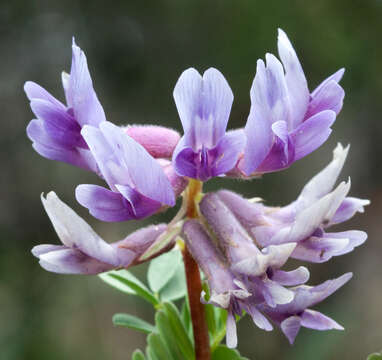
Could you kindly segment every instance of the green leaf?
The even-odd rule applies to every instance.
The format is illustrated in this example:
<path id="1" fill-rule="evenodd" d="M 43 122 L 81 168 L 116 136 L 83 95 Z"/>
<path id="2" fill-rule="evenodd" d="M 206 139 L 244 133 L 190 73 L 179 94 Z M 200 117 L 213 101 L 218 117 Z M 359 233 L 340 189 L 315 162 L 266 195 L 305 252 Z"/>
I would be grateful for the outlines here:
<path id="1" fill-rule="evenodd" d="M 246 358 L 241 356 L 238 351 L 234 349 L 230 349 L 224 345 L 219 345 L 212 354 L 211 360 L 250 360 Z"/>
<path id="2" fill-rule="evenodd" d="M 181 359 L 181 353 L 177 345 L 177 334 L 173 334 L 169 320 L 167 316 L 163 310 L 161 310 L 156 312 L 155 319 L 156 327 L 158 330 L 160 335 L 167 347 L 170 356 L 169 360 L 174 360 Z"/>
<path id="3" fill-rule="evenodd" d="M 189 336 L 193 341 L 192 332 L 192 327 L 190 310 L 189 305 L 188 298 L 185 298 L 185 299 L 182 306 L 181 315 L 182 321 Z"/>
<path id="4" fill-rule="evenodd" d="M 151 354 L 154 359 L 162 360 L 163 359 L 169 359 L 170 357 L 168 350 L 165 344 L 158 333 L 151 333 L 147 338 L 147 340 Z"/>
<path id="5" fill-rule="evenodd" d="M 114 325 L 121 326 L 129 328 L 143 332 L 148 334 L 153 332 L 155 331 L 155 327 L 151 324 L 135 316 L 128 314 L 122 313 L 118 313 L 113 316 L 112 320 Z"/>
<path id="6" fill-rule="evenodd" d="M 136 295 L 142 298 L 151 303 L 155 306 L 159 304 L 158 300 L 155 297 L 150 291 L 142 282 L 129 272 L 126 270 L 122 270 L 116 271 L 114 270 L 109 272 L 99 275 L 100 278 L 111 286 L 125 293 L 130 294 Z"/>
<path id="7" fill-rule="evenodd" d="M 380 353 L 372 353 L 374 354 L 370 354 L 367 359 L 368 360 L 382 360 L 382 354 Z"/>
<path id="8" fill-rule="evenodd" d="M 204 307 L 205 309 L 207 325 L 208 325 L 208 329 L 212 337 L 213 338 L 214 338 L 218 329 L 215 315 L 214 306 L 210 304 L 206 304 Z"/>
<path id="9" fill-rule="evenodd" d="M 147 277 L 148 281 L 150 287 L 153 292 L 157 292 L 163 288 L 175 274 L 182 263 L 182 255 L 179 250 L 175 250 L 166 253 L 150 261 Z"/>
<path id="10" fill-rule="evenodd" d="M 165 302 L 163 305 L 164 310 L 168 317 L 173 333 L 176 334 L 177 340 L 177 344 L 181 351 L 183 355 L 182 359 L 194 359 L 195 355 L 193 345 L 187 331 L 183 324 L 178 310 L 175 305 L 169 302 Z"/>
<path id="11" fill-rule="evenodd" d="M 159 295 L 161 301 L 174 301 L 186 296 L 187 292 L 187 287 L 183 262 L 181 262 L 177 268 L 175 274 L 165 286 L 160 290 Z"/>
<path id="12" fill-rule="evenodd" d="M 138 349 L 137 350 L 136 349 L 132 355 L 132 360 L 146 360 L 146 359 L 142 351 Z"/>

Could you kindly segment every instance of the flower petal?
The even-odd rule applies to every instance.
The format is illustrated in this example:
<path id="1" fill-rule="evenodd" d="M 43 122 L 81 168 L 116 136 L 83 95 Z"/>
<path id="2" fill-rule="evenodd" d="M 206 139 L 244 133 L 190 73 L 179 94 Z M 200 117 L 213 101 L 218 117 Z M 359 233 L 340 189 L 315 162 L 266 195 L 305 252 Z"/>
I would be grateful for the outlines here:
<path id="1" fill-rule="evenodd" d="M 76 199 L 80 204 L 88 209 L 91 215 L 102 221 L 111 222 L 116 222 L 129 220 L 137 218 L 136 217 L 129 202 L 119 193 L 114 192 L 100 186 L 87 184 L 77 186 L 76 191 Z"/>
<path id="2" fill-rule="evenodd" d="M 329 110 L 325 110 L 313 116 L 306 120 L 291 133 L 290 136 L 295 146 L 295 156 L 294 160 L 296 161 L 302 158 L 318 148 L 326 141 L 329 136 L 331 132 L 330 126 L 334 123 L 336 116 L 335 112 Z"/>
<path id="3" fill-rule="evenodd" d="M 98 236 L 91 227 L 68 206 L 60 200 L 54 192 L 49 192 L 46 199 L 41 195 L 41 199 L 45 209 L 62 243 L 68 247 L 77 249 L 85 254 L 102 262 L 116 266 L 120 265 L 118 257 L 114 248 Z"/>
<path id="4" fill-rule="evenodd" d="M 335 81 L 331 80 L 322 86 L 319 91 L 317 91 L 310 101 L 307 113 L 306 114 L 306 118 L 308 118 L 319 112 L 326 110 L 331 110 L 338 114 L 342 107 L 345 93 L 342 87 Z"/>
<path id="5" fill-rule="evenodd" d="M 39 256 L 40 260 L 40 265 L 46 270 L 52 272 L 63 274 L 96 274 L 110 270 L 114 267 L 113 266 L 99 261 L 86 255 L 80 251 L 75 249 L 65 249 L 46 253 Z"/>
<path id="6" fill-rule="evenodd" d="M 83 126 L 87 124 L 95 126 L 106 120 L 104 111 L 93 88 L 92 80 L 88 69 L 86 57 L 84 53 L 75 43 L 73 38 L 72 53 L 72 62 L 68 89 L 66 93 L 68 101 L 68 106 L 73 108 L 74 115 L 79 124 Z"/>
<path id="7" fill-rule="evenodd" d="M 303 120 L 308 107 L 309 97 L 309 92 L 306 79 L 300 63 L 291 43 L 284 31 L 280 29 L 278 31 L 278 52 L 284 66 L 286 83 L 290 95 L 291 113 L 291 129 L 296 128 Z"/>
<path id="8" fill-rule="evenodd" d="M 303 312 L 301 316 L 301 325 L 307 328 L 313 329 L 316 330 L 329 330 L 333 329 L 340 330 L 344 330 L 344 328 L 335 321 L 332 319 L 328 317 L 317 311 L 311 310 L 308 309 Z"/>
<path id="9" fill-rule="evenodd" d="M 282 322 L 280 326 L 282 331 L 285 335 L 290 343 L 291 344 L 293 344 L 301 326 L 301 318 L 298 316 L 290 316 Z"/>

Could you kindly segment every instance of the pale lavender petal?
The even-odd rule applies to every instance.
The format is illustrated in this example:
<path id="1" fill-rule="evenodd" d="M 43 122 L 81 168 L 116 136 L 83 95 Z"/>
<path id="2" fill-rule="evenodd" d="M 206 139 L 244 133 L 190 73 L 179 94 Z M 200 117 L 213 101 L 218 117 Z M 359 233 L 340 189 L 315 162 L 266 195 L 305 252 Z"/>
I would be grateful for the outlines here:
<path id="1" fill-rule="evenodd" d="M 248 307 L 248 312 L 252 318 L 253 322 L 261 329 L 265 330 L 266 331 L 272 331 L 273 327 L 266 317 L 253 305 L 252 305 Z"/>
<path id="2" fill-rule="evenodd" d="M 198 178 L 198 169 L 196 159 L 198 154 L 195 153 L 192 148 L 188 146 L 186 142 L 186 138 L 182 137 L 175 149 L 172 160 L 176 173 L 181 176 L 186 176 L 190 178 Z"/>
<path id="3" fill-rule="evenodd" d="M 303 121 L 305 113 L 307 110 L 309 99 L 309 92 L 306 79 L 302 68 L 292 44 L 283 30 L 279 29 L 278 32 L 278 52 L 284 66 L 286 83 L 290 95 L 291 117 L 291 129 L 295 128 Z"/>
<path id="4" fill-rule="evenodd" d="M 43 121 L 35 119 L 28 124 L 27 131 L 27 135 L 33 142 L 33 148 L 42 156 L 49 159 L 63 162 L 77 166 L 86 170 L 94 171 L 95 166 L 94 159 L 93 162 L 89 151 L 84 149 L 67 148 L 63 145 L 61 145 L 52 139 L 47 133 L 44 127 Z"/>
<path id="5" fill-rule="evenodd" d="M 345 249 L 347 249 L 349 245 L 349 239 L 345 237 L 331 238 L 326 233 L 325 237 L 315 237 L 313 236 L 306 240 L 299 243 L 290 257 L 301 260 L 316 263 L 320 263 L 328 261 L 332 257 L 344 253 Z"/>
<path id="6" fill-rule="evenodd" d="M 45 270 L 52 272 L 63 274 L 98 274 L 112 269 L 113 265 L 108 264 L 101 262 L 86 255 L 80 251 L 75 249 L 64 249 L 43 254 L 39 256 L 40 260 L 39 263 Z"/>
<path id="7" fill-rule="evenodd" d="M 52 138 L 52 142 L 56 142 L 66 147 L 77 147 L 88 148 L 80 133 L 81 128 L 71 115 L 60 107 L 46 100 L 38 99 L 31 100 L 31 108 L 37 118 L 43 120 L 44 127 L 48 135 Z"/>
<path id="8" fill-rule="evenodd" d="M 285 161 L 287 163 L 289 162 L 289 158 L 288 143 L 289 142 L 287 125 L 288 124 L 284 121 L 279 120 L 272 124 L 272 130 L 275 135 L 276 136 L 280 139 L 283 145 L 283 146 Z"/>
<path id="9" fill-rule="evenodd" d="M 331 110 L 338 114 L 342 107 L 345 93 L 342 87 L 336 82 L 332 80 L 323 85 L 321 89 L 313 95 L 309 105 L 308 110 L 306 114 L 306 118 L 308 118 L 319 112 L 326 110 Z"/>
<path id="10" fill-rule="evenodd" d="M 137 218 L 136 217 L 129 202 L 119 193 L 114 192 L 100 186 L 87 184 L 77 186 L 76 191 L 76 199 L 81 205 L 89 209 L 90 214 L 100 220 L 110 222 L 116 222 L 129 220 Z"/>
<path id="11" fill-rule="evenodd" d="M 296 202 L 296 207 L 300 210 L 310 205 L 315 201 L 330 192 L 334 186 L 342 169 L 348 153 L 349 149 L 349 144 L 345 149 L 339 142 L 333 152 L 333 160 L 321 171 L 316 175 L 305 185 Z"/>
<path id="12" fill-rule="evenodd" d="M 153 214 L 162 206 L 158 201 L 153 200 L 142 195 L 138 192 L 128 186 L 121 185 L 117 184 L 116 187 L 120 193 L 129 203 L 134 214 L 135 218 L 140 219 L 138 218 L 143 218 Z"/>
<path id="13" fill-rule="evenodd" d="M 280 325 L 280 327 L 282 331 L 285 335 L 290 343 L 291 344 L 293 344 L 301 326 L 301 318 L 298 316 L 291 316 L 284 320 Z"/>
<path id="14" fill-rule="evenodd" d="M 355 230 L 351 230 L 342 232 L 334 233 L 325 233 L 325 237 L 331 238 L 334 239 L 347 239 L 348 241 L 347 246 L 343 247 L 340 251 L 335 252 L 334 255 L 337 256 L 345 254 L 351 252 L 354 248 L 359 246 L 363 244 L 367 239 L 367 233 L 363 231 Z"/>
<path id="15" fill-rule="evenodd" d="M 237 344 L 237 339 L 236 322 L 234 314 L 230 311 L 228 311 L 228 313 L 226 325 L 226 343 L 229 348 L 236 348 Z"/>
<path id="16" fill-rule="evenodd" d="M 288 289 L 276 282 L 271 280 L 263 280 L 265 291 L 263 294 L 266 301 L 269 306 L 274 307 L 277 305 L 288 304 L 293 300 L 294 296 L 294 292 Z"/>
<path id="17" fill-rule="evenodd" d="M 329 222 L 331 218 L 334 214 L 347 194 L 350 188 L 350 182 L 346 183 L 343 182 L 331 193 L 325 196 L 315 203 L 297 214 L 294 222 L 289 228 L 288 226 L 284 228 L 275 235 L 273 237 L 270 242 L 273 244 L 279 244 L 285 242 L 298 242 L 303 240 L 313 234 L 316 229 L 320 227 L 322 223 Z"/>
<path id="18" fill-rule="evenodd" d="M 307 286 L 303 285 L 296 288 L 296 294 L 293 302 L 279 307 L 281 308 L 284 307 L 285 311 L 296 314 L 301 312 L 306 309 L 313 306 L 322 301 L 328 297 L 340 288 L 351 279 L 353 273 L 347 273 L 337 278 L 332 280 L 328 280 L 319 285 L 312 287 Z"/>
<path id="19" fill-rule="evenodd" d="M 73 39 L 72 52 L 72 63 L 69 82 L 69 87 L 66 93 L 68 100 L 68 105 L 73 108 L 74 115 L 76 119 L 81 126 L 88 124 L 95 126 L 106 120 L 104 111 L 93 88 L 93 85 L 88 68 L 86 57 L 83 51 L 77 46 Z"/>
<path id="20" fill-rule="evenodd" d="M 64 245 L 81 250 L 85 254 L 100 261 L 116 266 L 120 265 L 118 257 L 114 248 L 108 244 L 96 234 L 92 228 L 68 206 L 60 200 L 54 192 L 49 192 L 46 199 L 41 195 L 41 199 L 45 209 L 53 225 L 58 236 Z"/>
<path id="21" fill-rule="evenodd" d="M 90 149 L 92 154 L 96 161 L 103 177 L 113 191 L 117 191 L 115 185 L 116 183 L 123 184 L 130 179 L 129 176 L 128 170 L 124 164 L 124 158 L 119 154 L 114 152 L 112 145 L 108 143 L 108 142 L 100 129 L 95 127 L 86 125 L 82 128 L 81 133 Z M 129 136 L 125 135 L 126 139 Z"/>
<path id="22" fill-rule="evenodd" d="M 290 117 L 290 106 L 289 97 L 286 86 L 284 74 L 281 63 L 271 54 L 267 54 L 266 58 L 267 62 L 267 68 L 262 60 L 258 60 L 257 65 L 257 72 L 251 90 L 251 110 L 245 128 L 247 140 L 244 156 L 244 160 L 243 171 L 248 175 L 254 172 L 266 157 L 271 148 L 273 135 L 271 127 L 274 122 L 282 120 L 288 122 Z"/>
<path id="23" fill-rule="evenodd" d="M 174 91 L 174 97 L 182 123 L 185 135 L 192 146 L 194 151 L 199 150 L 203 145 L 209 148 L 214 147 L 225 132 L 233 100 L 233 94 L 227 82 L 222 74 L 214 68 L 210 68 L 204 73 L 203 79 L 195 69 L 189 69 L 183 72 L 176 85 Z"/>
<path id="24" fill-rule="evenodd" d="M 331 224 L 335 224 L 340 223 L 346 221 L 352 217 L 358 212 L 363 213 L 364 211 L 364 206 L 370 205 L 370 201 L 365 199 L 361 199 L 352 197 L 346 197 L 334 215 L 331 220 Z"/>
<path id="25" fill-rule="evenodd" d="M 40 245 L 34 246 L 31 251 L 34 256 L 38 258 L 40 255 L 54 251 L 65 249 L 69 248 L 68 247 L 63 245 L 54 245 L 46 244 L 42 244 Z"/>
<path id="26" fill-rule="evenodd" d="M 291 139 L 295 146 L 295 161 L 300 159 L 315 150 L 319 147 L 326 141 L 329 136 L 331 132 L 330 126 L 334 123 L 336 116 L 335 112 L 329 110 L 325 110 L 311 117 L 305 121 L 290 134 Z"/>
<path id="27" fill-rule="evenodd" d="M 319 85 L 317 87 L 311 94 L 312 97 L 315 97 L 317 94 L 322 88 L 322 87 L 326 86 L 327 83 L 331 81 L 334 81 L 338 83 L 342 78 L 345 71 L 345 70 L 346 69 L 342 68 L 330 76 L 326 79 Z"/>
<path id="28" fill-rule="evenodd" d="M 260 253 L 258 253 L 251 257 L 249 253 L 245 259 L 235 263 L 231 267 L 233 271 L 250 276 L 260 276 L 266 273 L 266 272 L 269 267 L 278 269 L 284 265 L 293 251 L 297 243 L 286 243 L 288 244 L 276 245 L 271 245 L 267 247 L 262 249 Z"/>
<path id="29" fill-rule="evenodd" d="M 332 319 L 328 317 L 317 311 L 311 310 L 308 309 L 303 312 L 301 316 L 301 325 L 307 328 L 313 329 L 316 330 L 329 330 L 333 329 L 340 330 L 344 330 L 344 328 L 335 321 Z"/>
<path id="30" fill-rule="evenodd" d="M 184 131 L 184 132 L 188 132 L 192 128 L 195 115 L 198 114 L 199 109 L 201 102 L 202 89 L 203 85 L 203 81 L 201 75 L 193 67 L 184 71 L 179 78 L 174 89 L 173 95 L 175 100 L 176 105 Z"/>
<path id="31" fill-rule="evenodd" d="M 127 170 L 129 179 L 122 179 L 122 182 L 118 181 L 116 183 L 122 185 L 127 185 L 133 188 L 146 197 L 164 204 L 172 206 L 175 204 L 175 197 L 171 186 L 160 165 L 141 145 L 125 134 L 123 130 L 109 122 L 103 122 L 99 126 L 109 145 L 113 150 L 114 154 L 121 160 L 119 160 Z"/>
<path id="32" fill-rule="evenodd" d="M 293 286 L 300 285 L 308 281 L 308 280 L 310 276 L 308 269 L 306 267 L 300 266 L 300 267 L 294 270 L 290 271 L 274 270 L 272 276 L 272 280 L 277 282 L 281 285 L 286 286 Z"/>
<path id="33" fill-rule="evenodd" d="M 231 131 L 221 138 L 216 147 L 207 152 L 209 156 L 215 160 L 213 161 L 212 174 L 214 176 L 218 176 L 223 174 L 227 172 L 233 168 L 236 164 L 238 160 L 239 156 L 243 149 L 245 145 L 245 133 L 241 130 L 234 130 L 236 131 Z"/>
<path id="34" fill-rule="evenodd" d="M 24 90 L 27 96 L 30 101 L 37 99 L 45 100 L 51 103 L 64 111 L 66 111 L 66 107 L 59 101 L 55 98 L 52 95 L 39 85 L 33 82 L 29 81 L 27 81 L 24 85 Z"/>

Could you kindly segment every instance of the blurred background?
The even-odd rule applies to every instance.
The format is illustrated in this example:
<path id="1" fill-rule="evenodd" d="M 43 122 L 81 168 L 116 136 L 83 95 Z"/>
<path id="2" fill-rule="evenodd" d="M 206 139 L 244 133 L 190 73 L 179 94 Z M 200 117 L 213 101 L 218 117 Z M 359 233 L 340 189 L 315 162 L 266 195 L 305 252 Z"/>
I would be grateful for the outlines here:
<path id="1" fill-rule="evenodd" d="M 317 309 L 333 317 L 347 329 L 343 332 L 313 332 L 303 328 L 292 348 L 279 330 L 269 333 L 259 330 L 247 318 L 239 324 L 239 350 L 250 359 L 366 359 L 366 354 L 382 349 L 382 240 L 380 236 L 382 225 L 382 162 L 382 100 L 382 0 L 262 1 L 254 0 L 224 1 L 180 0 L 134 1 L 128 0 L 114 1 L 2 0 L 0 4 L 0 278 L 0 360 L 127 359 L 136 347 L 145 348 L 145 336 L 128 329 L 112 327 L 111 318 L 115 312 L 130 312 L 151 321 L 153 316 L 150 306 L 109 288 L 96 277 L 60 276 L 43 271 L 30 253 L 31 247 L 43 243 L 58 243 L 58 239 L 42 207 L 39 197 L 41 193 L 53 190 L 87 220 L 107 241 L 116 241 L 143 224 L 170 220 L 173 210 L 144 222 L 109 224 L 95 220 L 73 199 L 76 184 L 96 182 L 95 176 L 65 164 L 46 160 L 34 152 L 24 130 L 33 116 L 22 88 L 26 79 L 35 81 L 63 100 L 60 78 L 61 71 L 70 69 L 72 35 L 86 53 L 96 91 L 109 120 L 118 124 L 159 124 L 182 130 L 172 96 L 172 90 L 180 73 L 191 65 L 201 71 L 213 66 L 222 71 L 236 95 L 228 127 L 235 128 L 244 126 L 249 109 L 249 89 L 255 73 L 256 60 L 268 52 L 276 52 L 277 27 L 283 28 L 293 42 L 312 90 L 322 80 L 343 66 L 346 70 L 342 85 L 346 91 L 345 103 L 328 142 L 317 151 L 283 172 L 267 175 L 261 180 L 246 182 L 214 179 L 206 184 L 207 191 L 223 186 L 252 197 L 261 196 L 267 204 L 282 205 L 295 199 L 304 183 L 331 160 L 336 142 L 351 143 L 351 151 L 341 179 L 352 178 L 352 195 L 373 200 L 365 215 L 359 215 L 338 229 L 364 229 L 370 234 L 367 243 L 353 252 L 324 264 L 310 266 L 313 285 L 352 270 L 354 279 Z M 144 280 L 145 265 L 132 269 Z"/>

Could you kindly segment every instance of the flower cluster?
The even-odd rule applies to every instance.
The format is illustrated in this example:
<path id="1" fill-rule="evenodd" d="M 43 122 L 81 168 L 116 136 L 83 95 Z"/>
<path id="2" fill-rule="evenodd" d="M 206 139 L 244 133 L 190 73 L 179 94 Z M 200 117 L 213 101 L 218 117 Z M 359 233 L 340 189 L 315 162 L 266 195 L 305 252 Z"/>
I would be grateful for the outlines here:
<path id="1" fill-rule="evenodd" d="M 64 162 L 93 172 L 106 182 L 106 187 L 89 184 L 78 185 L 75 192 L 77 201 L 99 220 L 113 222 L 145 218 L 174 205 L 191 181 L 203 182 L 217 176 L 248 179 L 286 168 L 322 145 L 331 133 L 330 128 L 342 107 L 344 92 L 338 83 L 344 73 L 341 69 L 323 82 L 311 93 L 299 60 L 286 34 L 279 29 L 278 50 L 281 61 L 271 54 L 266 54 L 266 62 L 258 60 L 256 73 L 250 93 L 251 107 L 245 126 L 241 129 L 226 131 L 234 95 L 224 77 L 217 69 L 210 68 L 201 75 L 193 68 L 182 73 L 174 89 L 174 98 L 184 132 L 182 137 L 176 131 L 162 127 L 131 125 L 122 128 L 109 122 L 94 90 L 84 53 L 73 41 L 71 72 L 61 75 L 67 105 L 56 99 L 40 86 L 31 82 L 25 83 L 25 90 L 35 117 L 28 126 L 27 132 L 35 150 L 45 158 Z M 327 232 L 328 227 L 345 221 L 363 210 L 368 201 L 347 196 L 350 189 L 350 180 L 334 187 L 349 150 L 338 144 L 331 163 L 307 183 L 295 202 L 282 207 L 268 207 L 257 199 L 246 200 L 238 194 L 225 190 L 196 196 L 192 200 L 196 206 L 196 216 L 187 217 L 190 198 L 185 197 L 179 212 L 169 224 L 154 225 L 138 230 L 120 241 L 110 244 L 98 236 L 90 226 L 52 192 L 42 202 L 63 245 L 38 245 L 31 250 L 46 270 L 59 273 L 95 274 L 113 269 L 126 268 L 150 259 L 172 248 L 177 237 L 182 238 L 191 254 L 205 275 L 209 286 L 209 294 L 202 293 L 200 300 L 228 310 L 227 343 L 231 348 L 237 345 L 235 316 L 247 312 L 259 328 L 270 331 L 273 323 L 280 327 L 292 344 L 301 326 L 318 330 L 343 329 L 335 321 L 310 308 L 337 290 L 351 278 L 350 273 L 313 287 L 305 285 L 309 278 L 309 270 L 303 266 L 287 271 L 282 269 L 289 258 L 318 263 L 349 252 L 367 240 L 363 231 Z"/>

